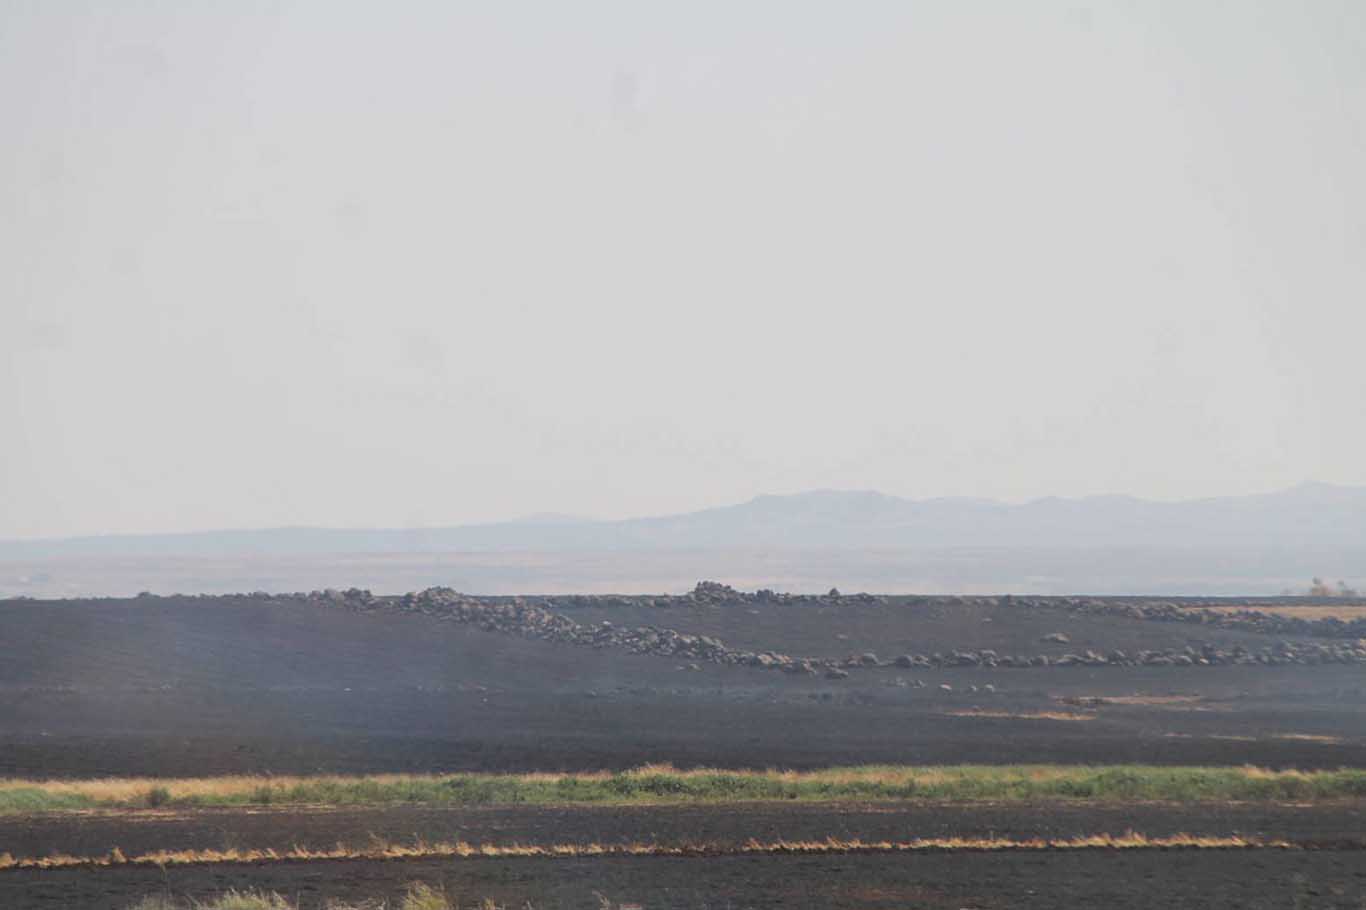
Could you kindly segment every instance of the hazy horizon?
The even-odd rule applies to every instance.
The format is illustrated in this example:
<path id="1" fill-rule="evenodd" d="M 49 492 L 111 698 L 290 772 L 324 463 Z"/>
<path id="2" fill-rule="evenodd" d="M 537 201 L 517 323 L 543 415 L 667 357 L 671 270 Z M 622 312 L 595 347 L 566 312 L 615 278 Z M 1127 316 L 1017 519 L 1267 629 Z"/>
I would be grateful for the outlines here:
<path id="1" fill-rule="evenodd" d="M 449 522 L 410 526 L 340 525 L 312 525 L 306 524 L 263 526 L 213 527 L 137 532 L 112 531 L 86 535 L 0 538 L 0 543 L 42 542 L 75 539 L 134 536 L 152 537 L 223 533 L 245 533 L 282 530 L 417 531 L 505 524 L 543 524 L 605 523 L 645 521 L 731 509 L 767 500 L 792 500 L 822 495 L 845 496 L 874 496 L 912 503 L 983 502 L 1010 508 L 1056 501 L 1074 502 L 1126 500 L 1148 504 L 1172 506 L 1222 500 L 1250 499 L 1307 490 L 1359 490 L 1365 486 L 1308 480 L 1286 487 L 1230 496 L 1199 496 L 1168 499 L 1140 497 L 1125 493 L 1104 493 L 1081 496 L 1048 495 L 1014 500 L 990 497 L 948 496 L 915 499 L 870 489 L 816 489 L 795 491 L 788 493 L 758 493 L 743 500 L 705 505 L 672 513 L 601 515 L 535 512 L 467 523 Z"/>
<path id="2" fill-rule="evenodd" d="M 865 3 L 837 8 L 768 2 L 649 7 L 623 3 L 455 6 L 422 0 L 383 5 L 294 0 L 264 6 L 164 1 L 135 5 L 0 3 L 0 250 L 0 540 L 265 527 L 416 528 L 474 524 L 545 512 L 612 518 L 673 514 L 810 489 L 876 490 L 903 498 L 1128 495 L 1164 501 L 1276 491 L 1307 480 L 1366 486 L 1366 372 L 1366 6 L 1353 3 Z"/>

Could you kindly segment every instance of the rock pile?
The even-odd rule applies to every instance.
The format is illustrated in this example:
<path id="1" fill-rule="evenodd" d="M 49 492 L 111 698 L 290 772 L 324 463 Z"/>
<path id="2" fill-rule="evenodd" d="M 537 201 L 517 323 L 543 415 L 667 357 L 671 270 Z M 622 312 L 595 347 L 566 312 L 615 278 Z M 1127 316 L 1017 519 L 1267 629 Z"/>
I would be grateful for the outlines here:
<path id="1" fill-rule="evenodd" d="M 629 628 L 606 621 L 588 624 L 549 609 L 547 604 L 563 599 L 481 598 L 437 587 L 396 597 L 378 597 L 362 589 L 329 590 L 295 596 L 319 604 L 364 612 L 414 613 L 477 626 L 487 631 L 596 648 L 610 648 L 698 663 L 745 666 L 834 679 L 848 678 L 850 669 L 882 668 L 982 668 L 1174 666 L 1366 664 L 1366 637 L 1322 643 L 1280 640 L 1255 650 L 1240 645 L 1225 649 L 1209 645 L 1127 652 L 1084 650 L 1059 656 L 997 653 L 994 649 L 971 649 L 925 654 L 905 654 L 883 661 L 874 652 L 864 652 L 839 659 L 792 656 L 774 651 L 733 649 L 717 638 L 653 625 Z M 1172 621 L 1191 621 L 1184 616 L 1192 611 L 1169 604 L 1140 604 L 1069 598 L 1063 605 L 1078 612 Z M 755 597 L 706 581 L 687 597 L 696 602 Z M 582 598 L 575 598 L 575 603 L 599 605 L 617 600 L 654 605 L 670 598 Z M 1014 598 L 1012 607 L 1058 606 L 1062 598 L 1041 600 Z M 1196 614 L 1211 617 L 1209 624 L 1225 628 L 1227 614 L 1206 610 Z M 1049 633 L 1043 640 L 1055 643 L 1068 643 L 1065 633 Z M 1245 611 L 1260 620 L 1267 616 Z"/>
<path id="2" fill-rule="evenodd" d="M 891 664 L 899 668 L 925 668 L 970 667 L 984 668 L 1144 666 L 1172 666 L 1361 664 L 1366 662 L 1366 639 L 1354 642 L 1312 643 L 1280 641 L 1253 651 L 1240 645 L 1227 649 L 1210 646 L 1131 651 L 1111 650 L 1103 654 L 1091 649 L 1057 656 L 1043 655 L 1002 655 L 991 649 L 973 650 L 955 650 L 946 654 L 900 655 Z M 868 665 L 859 659 L 850 658 L 845 661 L 846 666 Z"/>
<path id="3" fill-rule="evenodd" d="M 1249 609 L 1215 610 L 1203 605 L 1211 601 L 1197 598 L 1167 601 L 1144 599 L 1007 595 L 1000 597 L 966 596 L 936 596 L 895 598 L 899 602 L 914 606 L 1005 606 L 1023 609 L 1060 609 L 1087 615 L 1119 617 L 1152 621 L 1189 623 L 1222 629 L 1247 631 L 1270 635 L 1346 639 L 1366 638 L 1366 618 L 1343 620 L 1331 617 L 1307 619 L 1273 611 L 1278 601 L 1268 601 L 1273 612 Z M 706 605 L 808 604 L 826 606 L 893 602 L 891 598 L 863 593 L 841 595 L 835 588 L 825 595 L 794 595 L 762 589 L 751 594 L 717 582 L 703 581 L 685 595 L 621 596 L 562 596 L 543 599 L 543 605 L 556 609 L 572 609 L 576 607 L 645 606 L 664 608 Z M 1045 640 L 1065 644 L 1066 633 L 1060 632 L 1045 636 Z"/>
<path id="4" fill-rule="evenodd" d="M 818 667 L 835 667 L 837 661 L 800 659 L 774 651 L 755 651 L 729 648 L 716 637 L 689 634 L 658 626 L 623 627 L 607 621 L 585 625 L 523 598 L 503 599 L 476 598 L 447 588 L 437 587 L 392 598 L 377 598 L 368 591 L 358 590 L 316 592 L 303 596 L 310 601 L 366 612 L 414 613 L 477 626 L 485 630 L 529 638 L 600 648 L 611 648 L 678 659 L 783 670 L 794 673 L 816 674 Z"/>
<path id="5" fill-rule="evenodd" d="M 1129 618 L 1149 621 L 1190 623 L 1223 629 L 1247 631 L 1280 636 L 1290 635 L 1342 639 L 1366 638 L 1366 617 L 1346 621 L 1332 617 L 1305 619 L 1291 614 L 1248 609 L 1217 610 L 1196 606 L 1184 606 L 1174 602 L 1159 602 L 1057 597 L 1037 598 L 1006 596 L 999 601 L 1002 605 L 1026 609 L 1035 608 L 1059 608 L 1086 615 Z"/>

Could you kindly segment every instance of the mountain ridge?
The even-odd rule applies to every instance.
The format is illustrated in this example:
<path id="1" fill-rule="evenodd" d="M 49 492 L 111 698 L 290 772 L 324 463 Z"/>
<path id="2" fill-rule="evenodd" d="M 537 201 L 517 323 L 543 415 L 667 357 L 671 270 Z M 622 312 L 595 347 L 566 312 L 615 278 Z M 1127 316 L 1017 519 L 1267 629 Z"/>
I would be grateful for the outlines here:
<path id="1" fill-rule="evenodd" d="M 623 519 L 589 519 L 544 512 L 509 521 L 430 528 L 334 528 L 301 526 L 0 541 L 0 559 L 134 555 L 142 556 L 361 553 L 642 550 L 753 548 L 888 548 L 940 549 L 960 547 L 1132 547 L 1153 548 L 1366 547 L 1366 487 L 1310 482 L 1268 493 L 1171 501 L 1148 500 L 1130 496 L 1042 497 L 1017 504 L 965 496 L 912 500 L 872 490 L 814 490 L 791 494 L 759 494 L 748 501 L 690 512 Z"/>

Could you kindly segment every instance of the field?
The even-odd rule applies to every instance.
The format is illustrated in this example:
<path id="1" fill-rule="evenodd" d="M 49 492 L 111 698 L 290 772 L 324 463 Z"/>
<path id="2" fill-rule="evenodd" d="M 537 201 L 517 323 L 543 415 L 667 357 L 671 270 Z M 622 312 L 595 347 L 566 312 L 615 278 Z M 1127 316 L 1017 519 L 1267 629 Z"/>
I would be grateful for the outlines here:
<path id="1" fill-rule="evenodd" d="M 1366 895 L 1366 716 L 1366 668 L 1355 640 L 1259 632 L 1254 627 L 1113 616 L 1113 605 L 1045 600 L 1025 606 L 986 598 L 753 598 L 720 591 L 692 598 L 495 599 L 485 603 L 332 597 L 244 597 L 0 602 L 0 907 L 126 907 L 147 893 L 205 900 L 230 888 L 275 890 L 307 910 L 329 901 L 397 900 L 411 881 L 431 882 L 471 905 L 486 898 L 513 907 L 794 907 L 1149 907 L 1156 884 L 1174 906 L 1357 907 Z M 1049 657 L 1043 664 L 1000 665 L 985 653 Z M 796 659 L 764 670 L 756 654 L 792 655 Z M 933 664 L 897 665 L 905 654 L 936 656 Z M 1190 658 L 1144 666 L 1135 654 Z M 1235 615 L 1241 604 L 1190 604 Z M 567 619 L 547 627 L 541 609 Z"/>

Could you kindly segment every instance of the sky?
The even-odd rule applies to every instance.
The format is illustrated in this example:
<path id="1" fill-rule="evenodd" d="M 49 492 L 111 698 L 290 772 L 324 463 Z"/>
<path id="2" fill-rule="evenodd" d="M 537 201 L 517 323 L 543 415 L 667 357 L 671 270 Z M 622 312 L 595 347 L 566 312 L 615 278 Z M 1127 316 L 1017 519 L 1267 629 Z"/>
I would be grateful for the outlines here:
<path id="1" fill-rule="evenodd" d="M 1261 492 L 1308 480 L 1366 484 L 1366 6 L 1353 0 L 1123 2 L 573 3 L 299 0 L 271 2 L 0 0 L 0 538 L 291 525 L 432 527 L 550 511 L 609 518 L 683 511 L 811 488 L 875 489 L 907 497 L 1129 494 L 1162 499 Z"/>

